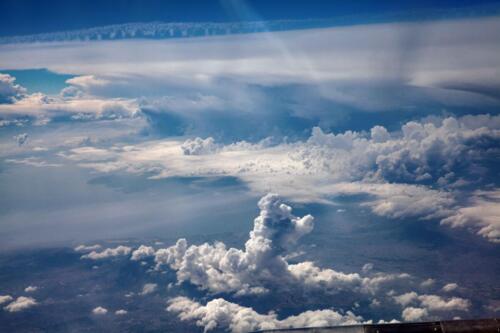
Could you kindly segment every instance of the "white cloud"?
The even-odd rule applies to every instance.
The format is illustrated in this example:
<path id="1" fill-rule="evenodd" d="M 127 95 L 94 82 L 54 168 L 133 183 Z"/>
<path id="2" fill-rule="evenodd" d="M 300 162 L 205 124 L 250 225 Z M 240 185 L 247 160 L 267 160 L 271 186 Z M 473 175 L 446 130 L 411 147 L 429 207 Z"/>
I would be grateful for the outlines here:
<path id="1" fill-rule="evenodd" d="M 121 309 L 116 311 L 115 310 L 115 315 L 119 315 L 120 316 L 125 315 L 129 312 L 123 309 Z"/>
<path id="2" fill-rule="evenodd" d="M 371 263 L 365 263 L 367 264 L 363 265 L 362 270 L 363 273 L 367 273 L 371 271 L 372 270 L 373 270 L 374 265 Z"/>
<path id="3" fill-rule="evenodd" d="M 472 227 L 478 230 L 477 233 L 491 241 L 496 243 L 500 243 L 500 189 L 496 189 L 489 191 L 475 191 L 469 199 L 469 203 L 464 207 L 459 208 L 456 213 L 444 219 L 441 223 L 453 227 Z"/>
<path id="4" fill-rule="evenodd" d="M 221 298 L 215 299 L 204 305 L 184 297 L 176 297 L 169 301 L 168 311 L 178 314 L 179 318 L 184 321 L 195 321 L 197 326 L 203 327 L 205 332 L 215 329 L 222 329 L 237 333 L 271 329 L 287 328 L 329 326 L 358 324 L 362 321 L 361 317 L 355 315 L 349 311 L 344 314 L 331 310 L 327 310 L 307 311 L 295 316 L 291 316 L 281 320 L 278 319 L 276 314 L 272 313 L 266 314 L 259 314 L 251 308 L 241 306 L 237 304 L 229 302 Z"/>
<path id="5" fill-rule="evenodd" d="M 415 292 L 409 292 L 398 296 L 394 296 L 394 298 L 395 302 L 403 306 L 406 306 L 412 303 L 418 299 L 418 294 Z"/>
<path id="6" fill-rule="evenodd" d="M 336 188 L 331 190 L 334 193 L 348 195 L 361 194 L 363 193 L 372 195 L 375 198 L 367 201 L 364 205 L 368 206 L 377 215 L 389 217 L 394 219 L 409 218 L 411 217 L 425 219 L 440 218 L 448 216 L 451 212 L 451 208 L 456 204 L 452 195 L 447 192 L 431 189 L 425 186 L 420 185 L 379 183 L 353 182 L 336 184 Z"/>
<path id="7" fill-rule="evenodd" d="M 13 119 L 11 120 L 0 120 L 0 127 L 15 126 L 20 127 L 24 127 L 28 122 L 28 120 L 26 119 Z"/>
<path id="8" fill-rule="evenodd" d="M 214 141 L 215 140 L 211 137 L 204 139 L 198 137 L 194 139 L 189 139 L 184 142 L 181 146 L 182 151 L 186 155 L 197 155 L 210 154 L 216 152 L 217 148 L 218 148 Z"/>
<path id="9" fill-rule="evenodd" d="M 82 166 L 104 172 L 125 171 L 136 173 L 157 173 L 152 178 L 203 176 L 231 176 L 238 177 L 247 183 L 256 193 L 261 194 L 273 190 L 297 201 L 316 202 L 333 202 L 337 196 L 346 195 L 370 194 L 365 203 L 375 214 L 395 219 L 412 218 L 443 220 L 443 224 L 454 226 L 473 226 L 479 229 L 479 234 L 495 242 L 498 235 L 497 218 L 496 191 L 477 193 L 471 200 L 470 207 L 460 207 L 468 192 L 460 189 L 459 184 L 465 180 L 456 175 L 468 169 L 471 184 L 482 180 L 474 175 L 482 161 L 494 158 L 495 149 L 489 147 L 500 141 L 500 116 L 479 115 L 420 122 L 413 121 L 403 125 L 400 132 L 394 132 L 388 137 L 374 139 L 363 133 L 349 131 L 338 134 L 328 134 L 315 127 L 308 141 L 271 145 L 241 142 L 220 146 L 216 149 L 202 150 L 202 154 L 183 154 L 184 141 L 171 139 L 112 149 L 84 147 L 74 149 L 60 155 L 77 162 Z M 206 142 L 201 140 L 189 141 L 190 152 L 202 149 L 192 142 Z M 487 176 L 492 174 L 492 170 L 484 167 Z M 210 139 L 208 146 L 213 147 Z"/>
<path id="10" fill-rule="evenodd" d="M 13 297 L 9 295 L 0 295 L 0 305 L 6 303 L 7 303 L 13 300 Z"/>
<path id="11" fill-rule="evenodd" d="M 29 286 L 25 288 L 24 291 L 27 292 L 34 292 L 38 290 L 38 287 L 36 286 Z"/>
<path id="12" fill-rule="evenodd" d="M 423 288 L 428 288 L 434 285 L 436 281 L 434 279 L 430 278 L 429 278 L 425 280 L 419 285 Z"/>
<path id="13" fill-rule="evenodd" d="M 442 290 L 445 292 L 450 292 L 455 290 L 459 287 L 457 283 L 449 283 L 444 286 L 443 286 Z"/>
<path id="14" fill-rule="evenodd" d="M 123 256 L 127 256 L 131 253 L 132 249 L 129 247 L 120 245 L 115 248 L 108 248 L 100 252 L 93 251 L 89 253 L 82 256 L 81 258 L 84 259 L 89 259 L 96 260 L 105 259 L 113 257 Z"/>
<path id="15" fill-rule="evenodd" d="M 91 162 L 94 161 L 104 161 L 112 159 L 114 156 L 114 154 L 105 149 L 96 148 L 91 146 L 84 146 L 70 149 L 69 153 L 65 154 L 61 154 L 61 156 L 66 158 L 70 160 L 75 160 L 80 161 L 82 160 Z"/>
<path id="16" fill-rule="evenodd" d="M 139 261 L 145 259 L 145 258 L 154 257 L 155 253 L 155 249 L 149 246 L 141 245 L 138 249 L 133 251 L 132 253 L 131 260 L 135 261 Z"/>
<path id="17" fill-rule="evenodd" d="M 0 74 L 0 114 L 4 117 L 12 117 L 29 116 L 35 118 L 34 125 L 46 125 L 52 117 L 60 115 L 69 115 L 75 120 L 112 119 L 116 119 L 134 117 L 138 115 L 139 111 L 138 105 L 134 100 L 119 98 L 99 98 L 86 94 L 81 90 L 90 79 L 86 76 L 73 78 L 66 82 L 72 85 L 65 89 L 60 96 L 50 96 L 40 93 L 26 94 L 25 90 L 17 85 L 12 85 L 13 78 L 3 74 Z M 23 134 L 15 137 L 21 146 L 28 138 L 27 134 Z M 93 85 L 100 85 L 102 80 L 92 79 Z M 12 88 L 8 91 L 4 86 L 9 81 Z M 67 93 L 72 88 L 77 90 L 72 96 Z M 2 98 L 7 98 L 10 103 L 2 104 Z M 6 94 L 13 94 L 15 90 L 19 92 L 15 95 L 7 96 Z M 3 80 L 7 76 L 9 80 Z M 22 89 L 23 93 L 19 93 Z"/>
<path id="18" fill-rule="evenodd" d="M 77 252 L 88 252 L 97 250 L 101 248 L 101 245 L 97 244 L 91 245 L 85 245 L 81 244 L 83 245 L 79 245 L 73 249 Z"/>
<path id="19" fill-rule="evenodd" d="M 10 163 L 24 165 L 36 167 L 59 167 L 63 165 L 61 164 L 55 163 L 51 163 L 36 157 L 31 156 L 33 157 L 28 157 L 20 159 L 5 159 L 5 162 Z"/>
<path id="20" fill-rule="evenodd" d="M 415 292 L 412 291 L 398 296 L 393 297 L 394 301 L 404 307 L 411 305 L 419 304 L 419 309 L 425 309 L 425 314 L 436 312 L 468 311 L 471 305 L 470 301 L 459 297 L 444 298 L 438 295 L 433 295 L 429 294 L 419 295 Z M 423 312 L 419 310 L 415 310 L 411 306 L 407 312 L 408 317 L 415 314 L 423 314 Z M 403 320 L 412 320 L 405 318 L 405 313 L 403 311 Z M 452 288 L 448 291 L 454 290 Z"/>
<path id="21" fill-rule="evenodd" d="M 448 299 L 447 300 L 439 296 L 435 295 L 422 295 L 418 297 L 423 307 L 425 307 L 431 311 L 467 311 L 471 305 L 469 301 L 465 299 L 457 297 L 453 297 Z"/>
<path id="22" fill-rule="evenodd" d="M 322 289 L 326 292 L 348 291 L 355 293 L 363 293 L 376 294 L 383 286 L 402 281 L 406 281 L 412 277 L 408 274 L 404 273 L 398 274 L 375 273 L 370 276 L 364 277 L 357 273 L 345 273 L 336 271 L 332 269 L 318 267 L 313 263 L 308 261 L 287 266 L 292 275 L 303 287 L 317 289 Z"/>
<path id="23" fill-rule="evenodd" d="M 20 296 L 14 301 L 4 307 L 5 310 L 11 312 L 18 312 L 32 307 L 38 304 L 35 299 L 30 297 Z"/>
<path id="24" fill-rule="evenodd" d="M 370 132 L 371 134 L 371 139 L 376 143 L 383 143 L 389 140 L 390 139 L 390 135 L 386 128 L 377 125 L 372 128 Z"/>
<path id="25" fill-rule="evenodd" d="M 403 320 L 408 321 L 420 321 L 424 319 L 428 316 L 428 312 L 427 309 L 422 308 L 408 307 L 403 310 L 402 315 Z"/>
<path id="26" fill-rule="evenodd" d="M 239 296 L 250 294 L 258 295 L 274 290 L 287 288 L 303 292 L 317 290 L 331 294 L 343 291 L 353 293 L 374 295 L 391 286 L 405 284 L 412 278 L 409 274 L 403 273 L 394 274 L 369 271 L 369 276 L 362 276 L 357 273 L 344 273 L 328 268 L 321 268 L 309 260 L 290 265 L 286 259 L 290 253 L 294 253 L 293 248 L 297 241 L 313 229 L 313 217 L 309 215 L 300 218 L 293 215 L 291 207 L 285 205 L 277 195 L 268 194 L 259 201 L 260 214 L 254 221 L 254 226 L 245 245 L 245 249 L 227 248 L 224 243 L 218 242 L 214 244 L 188 245 L 185 239 L 179 239 L 176 244 L 170 247 L 157 250 L 155 257 L 158 270 L 165 264 L 176 271 L 178 282 L 189 282 L 212 293 L 229 293 Z"/>
<path id="27" fill-rule="evenodd" d="M 92 311 L 93 314 L 98 315 L 103 315 L 107 314 L 108 310 L 106 308 L 99 306 L 95 308 Z"/>
<path id="28" fill-rule="evenodd" d="M 481 127 L 477 128 L 468 125 L 465 119 L 446 118 L 440 127 L 430 123 L 420 123 L 412 122 L 403 126 L 404 136 L 397 136 L 384 143 L 375 142 L 359 133 L 349 131 L 339 135 L 327 134 L 315 127 L 308 141 L 274 146 L 253 145 L 243 142 L 225 146 L 211 154 L 196 157 L 182 154 L 182 143 L 171 140 L 152 142 L 122 151 L 114 152 L 123 164 L 122 168 L 132 168 L 138 164 L 159 163 L 168 158 L 164 171 L 159 176 L 179 176 L 195 173 L 200 176 L 221 175 L 232 175 L 242 177 L 252 185 L 259 186 L 260 182 L 248 178 L 257 173 L 275 186 L 286 188 L 283 178 L 287 175 L 292 175 L 309 185 L 308 189 L 319 186 L 319 190 L 327 191 L 333 183 L 344 181 L 375 181 L 388 180 L 392 182 L 413 183 L 420 179 L 424 180 L 431 175 L 435 180 L 449 172 L 455 163 L 460 162 L 460 155 L 475 147 L 473 143 L 488 139 L 500 139 L 500 117 L 492 117 L 486 116 Z M 321 174 L 322 178 L 327 180 L 323 188 L 316 182 L 315 174 Z M 288 191 L 297 196 L 301 193 L 293 193 L 293 184 L 287 176 Z M 433 163 L 440 164 L 442 168 L 437 168 L 428 164 L 432 157 Z M 109 156 L 113 157 L 112 152 L 107 151 Z"/>
<path id="29" fill-rule="evenodd" d="M 350 290 L 350 291 L 360 287 L 362 283 L 362 279 L 360 275 L 356 273 L 347 274 L 330 269 L 323 269 L 310 262 L 302 262 L 297 264 L 289 265 L 288 268 L 293 277 L 295 278 L 307 287 L 316 288 L 320 287 L 325 288 L 325 291 L 332 290 Z"/>
<path id="30" fill-rule="evenodd" d="M 407 273 L 397 273 L 399 274 L 377 272 L 372 274 L 368 277 L 364 277 L 362 283 L 362 291 L 373 294 L 377 293 L 381 288 L 387 285 L 394 283 L 400 283 L 407 284 L 410 279 L 412 279 L 411 275 Z"/>
<path id="31" fill-rule="evenodd" d="M 143 295 L 147 295 L 153 293 L 157 290 L 158 285 L 154 283 L 146 283 L 143 287 L 141 292 L 138 294 Z"/>
<path id="32" fill-rule="evenodd" d="M 0 112 L 4 117 L 9 116 L 13 117 L 26 116 L 35 117 L 41 119 L 45 119 L 44 122 L 48 121 L 51 117 L 65 115 L 71 116 L 75 120 L 114 119 L 128 118 L 137 116 L 139 111 L 136 101 L 119 98 L 109 98 L 105 99 L 88 96 L 69 99 L 56 96 L 49 96 L 39 93 L 35 93 L 26 96 L 10 104 L 0 104 Z"/>
<path id="33" fill-rule="evenodd" d="M 89 92 L 89 88 L 93 86 L 104 86 L 110 83 L 110 81 L 100 78 L 98 78 L 93 75 L 80 75 L 82 76 L 77 76 L 66 80 L 66 83 L 73 87 L 79 89 L 83 92 L 87 93 Z"/>
<path id="34" fill-rule="evenodd" d="M 15 77 L 5 74 L 0 73 L 0 104 L 5 103 L 15 103 L 18 99 L 23 97 L 27 92 L 25 88 L 15 83 Z"/>
<path id="35" fill-rule="evenodd" d="M 207 289 L 215 293 L 226 292 L 232 292 L 240 295 L 252 293 L 256 294 L 268 291 L 261 286 L 260 280 L 281 280 L 281 283 L 291 276 L 286 262 L 281 255 L 301 237 L 311 231 L 313 227 L 313 217 L 309 215 L 300 218 L 293 215 L 291 207 L 285 205 L 276 194 L 268 194 L 259 201 L 260 214 L 254 221 L 254 227 L 246 244 L 244 251 L 233 248 L 227 249 L 224 243 L 194 245 L 188 246 L 186 240 L 180 238 L 175 245 L 165 249 L 161 249 L 156 252 L 155 260 L 158 266 L 166 264 L 177 271 L 177 277 L 180 282 L 188 281 L 203 289 Z"/>
<path id="36" fill-rule="evenodd" d="M 27 142 L 28 138 L 29 137 L 27 133 L 23 133 L 15 136 L 13 138 L 17 143 L 20 147 L 21 146 Z"/>
<path id="37" fill-rule="evenodd" d="M 201 38 L 188 42 L 181 40 L 159 41 L 149 40 L 82 42 L 61 42 L 55 47 L 50 44 L 0 45 L 0 61 L 4 67 L 15 69 L 33 69 L 32 52 L 38 55 L 36 65 L 56 72 L 85 75 L 85 79 L 77 79 L 73 84 L 92 84 L 95 90 L 103 89 L 103 77 L 113 76 L 119 81 L 136 80 L 141 92 L 161 82 L 163 86 L 190 87 L 196 90 L 218 90 L 220 81 L 229 79 L 236 83 L 267 85 L 290 84 L 314 84 L 321 98 L 335 100 L 338 104 L 370 110 L 398 109 L 414 105 L 420 95 L 442 105 L 498 105 L 498 101 L 487 92 L 495 92 L 500 82 L 495 74 L 500 66 L 497 55 L 500 51 L 496 32 L 500 25 L 498 17 L 486 18 L 399 23 L 374 24 L 332 28 Z M 389 87 L 407 87 L 411 94 L 400 94 L 402 101 L 395 97 Z M 374 86 L 385 85 L 387 92 L 380 94 Z M 346 87 L 346 81 L 355 83 Z M 146 48 L 149 52 L 136 52 Z M 403 45 L 400 40 L 409 41 Z"/>

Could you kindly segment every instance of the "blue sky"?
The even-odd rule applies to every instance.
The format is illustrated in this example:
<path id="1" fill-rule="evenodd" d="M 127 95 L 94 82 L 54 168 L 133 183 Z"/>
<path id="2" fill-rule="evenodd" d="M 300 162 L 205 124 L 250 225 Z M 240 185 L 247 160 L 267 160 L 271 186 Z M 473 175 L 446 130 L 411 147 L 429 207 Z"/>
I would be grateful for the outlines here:
<path id="1" fill-rule="evenodd" d="M 2 251 L 0 269 L 0 329 L 84 329 L 96 331 L 122 331 L 133 323 L 138 332 L 146 321 L 154 330 L 244 332 L 269 328 L 355 324 L 366 321 L 413 321 L 498 316 L 500 180 L 498 173 L 500 146 L 500 17 L 497 3 L 464 1 L 418 2 L 286 2 L 253 1 L 191 2 L 56 2 L 2 1 L 0 9 L 0 113 L 0 247 Z M 25 266 L 26 259 L 34 264 L 32 273 Z M 60 280 L 71 288 L 59 290 Z"/>

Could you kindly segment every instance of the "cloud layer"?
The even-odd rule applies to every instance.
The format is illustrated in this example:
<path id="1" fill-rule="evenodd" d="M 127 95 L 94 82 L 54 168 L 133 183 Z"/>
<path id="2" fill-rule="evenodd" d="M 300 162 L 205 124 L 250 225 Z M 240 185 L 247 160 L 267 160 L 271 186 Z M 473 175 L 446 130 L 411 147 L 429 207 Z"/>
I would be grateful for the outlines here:
<path id="1" fill-rule="evenodd" d="M 363 25 L 333 28 L 200 38 L 195 40 L 94 42 L 90 41 L 31 44 L 0 45 L 0 61 L 6 69 L 29 69 L 34 67 L 31 55 L 36 51 L 37 57 L 36 67 L 44 67 L 55 72 L 76 74 L 81 77 L 68 81 L 70 86 L 61 96 L 65 98 L 87 96 L 83 101 L 48 100 L 44 96 L 33 95 L 16 105 L 0 109 L 5 114 L 53 113 L 63 111 L 103 115 L 112 114 L 129 114 L 135 107 L 134 102 L 142 105 L 146 109 L 154 108 L 161 113 L 187 118 L 192 125 L 205 112 L 225 112 L 227 118 L 236 111 L 239 115 L 267 113 L 268 108 L 273 108 L 273 113 L 284 109 L 295 116 L 330 123 L 335 121 L 339 114 L 352 111 L 379 112 L 391 111 L 422 112 L 427 109 L 440 110 L 444 108 L 495 109 L 500 104 L 498 95 L 499 45 L 496 33 L 500 25 L 498 16 L 472 19 Z M 277 94 L 284 103 L 276 105 Z M 148 49 L 147 53 L 136 50 Z"/>
<path id="2" fill-rule="evenodd" d="M 233 176 L 242 179 L 258 194 L 273 190 L 299 201 L 334 202 L 336 197 L 363 194 L 370 195 L 364 202 L 375 214 L 395 219 L 412 218 L 441 220 L 443 224 L 454 227 L 473 226 L 479 234 L 491 241 L 498 242 L 498 224 L 495 218 L 497 203 L 496 174 L 492 163 L 497 155 L 500 141 L 500 116 L 479 115 L 473 116 L 438 118 L 409 122 L 401 126 L 400 131 L 389 132 L 381 126 L 374 126 L 370 133 L 349 131 L 337 134 L 323 132 L 319 127 L 313 128 L 311 135 L 307 140 L 288 143 L 271 144 L 266 141 L 256 143 L 240 142 L 224 145 L 217 145 L 212 138 L 188 140 L 184 142 L 176 140 L 161 140 L 124 148 L 96 149 L 90 147 L 74 148 L 61 155 L 86 167 L 105 172 L 123 171 L 153 174 L 152 178 L 203 176 Z M 473 191 L 485 186 L 492 190 L 480 192 Z"/>

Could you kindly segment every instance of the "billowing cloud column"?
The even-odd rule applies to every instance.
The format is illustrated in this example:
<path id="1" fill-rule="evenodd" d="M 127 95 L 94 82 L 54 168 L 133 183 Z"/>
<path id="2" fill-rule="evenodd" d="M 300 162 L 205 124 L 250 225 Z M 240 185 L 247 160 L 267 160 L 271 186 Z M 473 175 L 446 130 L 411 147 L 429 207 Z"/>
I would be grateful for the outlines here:
<path id="1" fill-rule="evenodd" d="M 313 229 L 313 218 L 310 214 L 300 218 L 293 215 L 291 207 L 284 204 L 276 194 L 268 194 L 259 201 L 260 214 L 254 221 L 254 227 L 246 244 L 244 251 L 233 248 L 227 249 L 225 244 L 219 242 L 212 245 L 206 243 L 198 246 L 194 245 L 188 247 L 186 240 L 181 238 L 174 246 L 156 251 L 155 260 L 158 266 L 166 264 L 177 271 L 177 277 L 180 282 L 188 281 L 200 287 L 217 293 L 222 292 L 234 292 L 239 295 L 251 293 L 256 294 L 268 291 L 261 285 L 279 281 L 283 282 L 292 277 L 288 269 L 288 263 L 283 259 L 282 255 L 288 247 Z"/>

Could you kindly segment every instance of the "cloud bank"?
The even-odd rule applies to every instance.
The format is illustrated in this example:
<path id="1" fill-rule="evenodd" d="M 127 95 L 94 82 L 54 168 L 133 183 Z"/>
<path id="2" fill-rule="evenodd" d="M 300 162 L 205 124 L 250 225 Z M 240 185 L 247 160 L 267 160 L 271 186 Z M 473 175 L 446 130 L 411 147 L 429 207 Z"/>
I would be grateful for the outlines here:
<path id="1" fill-rule="evenodd" d="M 459 117 L 435 118 L 403 124 L 399 131 L 390 132 L 380 126 L 373 127 L 370 133 L 349 131 L 337 134 L 326 133 L 316 126 L 307 140 L 290 143 L 284 142 L 276 144 L 239 142 L 218 146 L 212 138 L 182 141 L 169 139 L 120 148 L 96 150 L 90 147 L 75 148 L 60 154 L 66 158 L 76 162 L 81 166 L 104 172 L 122 171 L 153 174 L 152 178 L 234 176 L 246 182 L 251 189 L 260 194 L 270 191 L 276 191 L 298 201 L 313 202 L 335 202 L 336 197 L 363 194 L 369 195 L 362 204 L 370 208 L 375 214 L 395 219 L 413 218 L 441 220 L 442 224 L 454 227 L 472 226 L 479 234 L 493 242 L 498 242 L 499 226 L 496 220 L 498 195 L 496 174 L 492 162 L 496 158 L 500 144 L 500 116 L 478 115 Z M 485 187 L 492 189 L 480 192 L 474 189 Z"/>
<path id="2" fill-rule="evenodd" d="M 307 311 L 295 316 L 291 316 L 281 320 L 278 319 L 276 313 L 260 314 L 250 308 L 238 305 L 219 298 L 209 301 L 206 306 L 185 297 L 177 297 L 170 300 L 166 311 L 178 314 L 179 318 L 184 321 L 195 321 L 197 326 L 203 327 L 205 332 L 217 329 L 223 329 L 237 333 L 248 332 L 262 330 L 309 327 L 331 326 L 342 325 L 351 325 L 361 323 L 363 319 L 349 311 L 344 314 L 331 310 L 327 310 Z"/>

